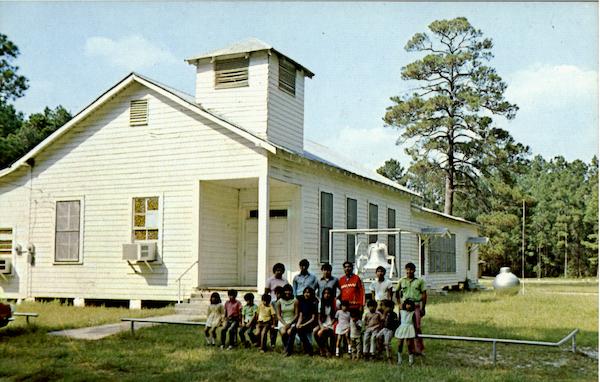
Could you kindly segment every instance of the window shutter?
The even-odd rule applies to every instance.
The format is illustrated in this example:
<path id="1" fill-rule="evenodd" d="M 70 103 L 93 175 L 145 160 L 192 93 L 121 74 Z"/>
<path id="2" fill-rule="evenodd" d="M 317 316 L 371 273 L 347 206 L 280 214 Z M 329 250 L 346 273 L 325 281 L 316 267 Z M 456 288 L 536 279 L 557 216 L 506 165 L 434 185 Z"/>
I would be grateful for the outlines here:
<path id="1" fill-rule="evenodd" d="M 357 199 L 347 198 L 346 219 L 346 228 L 351 229 L 357 229 Z M 356 234 L 346 234 L 346 259 L 351 262 L 355 262 L 355 258 Z"/>
<path id="2" fill-rule="evenodd" d="M 369 217 L 368 215 L 369 225 L 369 229 L 378 229 L 378 206 L 375 204 L 369 203 L 368 209 Z M 368 242 L 369 244 L 376 243 L 378 238 L 378 235 L 369 235 L 368 238 Z"/>
<path id="3" fill-rule="evenodd" d="M 279 60 L 279 88 L 284 91 L 293 96 L 295 95 L 296 70 L 295 65 L 281 57 Z"/>
<path id="4" fill-rule="evenodd" d="M 231 88 L 248 86 L 248 76 L 249 58 L 235 58 L 237 59 L 221 60 L 215 62 L 215 88 Z"/>
<path id="5" fill-rule="evenodd" d="M 321 192 L 320 213 L 321 216 L 320 221 L 320 261 L 324 263 L 329 261 L 329 231 L 333 226 L 333 194 L 325 192 Z"/>
<path id="6" fill-rule="evenodd" d="M 148 124 L 148 100 L 130 100 L 130 126 L 144 126 Z"/>

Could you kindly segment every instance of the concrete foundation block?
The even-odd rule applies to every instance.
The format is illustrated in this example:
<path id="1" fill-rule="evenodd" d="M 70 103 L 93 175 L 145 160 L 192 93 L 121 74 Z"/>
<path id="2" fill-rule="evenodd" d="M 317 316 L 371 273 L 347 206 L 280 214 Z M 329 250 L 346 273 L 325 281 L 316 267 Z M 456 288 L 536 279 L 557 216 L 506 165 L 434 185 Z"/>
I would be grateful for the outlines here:
<path id="1" fill-rule="evenodd" d="M 129 309 L 141 309 L 142 307 L 142 300 L 130 300 L 129 305 Z"/>
<path id="2" fill-rule="evenodd" d="M 83 298 L 77 297 L 73 299 L 73 305 L 76 307 L 85 307 L 85 299 Z"/>

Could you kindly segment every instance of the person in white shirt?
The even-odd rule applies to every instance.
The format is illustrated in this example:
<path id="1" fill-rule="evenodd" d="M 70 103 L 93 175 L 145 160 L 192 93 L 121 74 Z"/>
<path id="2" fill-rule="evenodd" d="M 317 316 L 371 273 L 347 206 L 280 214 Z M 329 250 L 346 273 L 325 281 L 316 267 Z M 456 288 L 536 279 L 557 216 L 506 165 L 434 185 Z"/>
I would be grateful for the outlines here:
<path id="1" fill-rule="evenodd" d="M 371 283 L 369 289 L 372 298 L 377 302 L 378 306 L 381 306 L 381 301 L 386 300 L 392 300 L 393 292 L 393 284 L 391 280 L 385 278 L 386 271 L 383 266 L 376 267 L 376 280 Z"/>

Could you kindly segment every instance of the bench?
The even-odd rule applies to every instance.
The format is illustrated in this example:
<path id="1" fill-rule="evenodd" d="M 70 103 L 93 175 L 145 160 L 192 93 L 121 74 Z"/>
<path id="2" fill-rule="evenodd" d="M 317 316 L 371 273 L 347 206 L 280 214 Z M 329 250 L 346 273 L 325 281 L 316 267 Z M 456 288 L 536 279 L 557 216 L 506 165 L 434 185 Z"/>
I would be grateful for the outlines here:
<path id="1" fill-rule="evenodd" d="M 121 321 L 126 322 L 130 322 L 131 334 L 135 334 L 135 322 L 143 323 L 164 324 L 178 325 L 199 326 L 205 326 L 205 322 L 182 321 L 166 320 L 155 319 L 143 318 L 121 318 Z"/>
<path id="2" fill-rule="evenodd" d="M 29 317 L 38 317 L 39 315 L 38 313 L 24 312 L 13 312 L 13 317 L 16 316 L 21 316 L 26 317 L 26 321 L 28 325 L 30 323 L 29 319 L 31 318 Z"/>

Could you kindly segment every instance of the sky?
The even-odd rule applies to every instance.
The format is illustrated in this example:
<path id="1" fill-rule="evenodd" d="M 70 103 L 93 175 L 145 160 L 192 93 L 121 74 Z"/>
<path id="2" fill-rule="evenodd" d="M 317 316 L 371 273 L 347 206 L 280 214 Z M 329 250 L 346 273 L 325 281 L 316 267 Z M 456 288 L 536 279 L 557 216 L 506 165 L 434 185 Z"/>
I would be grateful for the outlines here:
<path id="1" fill-rule="evenodd" d="M 405 44 L 414 33 L 425 32 L 432 21 L 464 16 L 494 42 L 492 65 L 508 85 L 506 98 L 520 107 L 515 120 L 496 119 L 498 126 L 509 130 L 513 137 L 547 159 L 560 155 L 569 160 L 580 159 L 588 163 L 598 150 L 598 3 L 553 2 L 463 3 L 288 2 L 274 3 L 248 2 L 25 2 L 0 2 L 0 31 L 19 47 L 21 54 L 16 61 L 20 73 L 28 77 L 30 86 L 25 96 L 15 103 L 17 108 L 27 114 L 42 111 L 44 107 L 62 105 L 75 114 L 129 73 L 135 71 L 190 94 L 194 92 L 195 68 L 185 63 L 184 59 L 251 37 L 263 40 L 315 73 L 315 78 L 305 80 L 305 138 L 324 144 L 372 169 L 379 167 L 386 159 L 397 158 L 407 168 L 409 163 L 403 147 L 395 144 L 401 131 L 384 125 L 382 118 L 393 96 L 405 94 L 413 86 L 400 78 L 401 68 L 423 55 L 404 51 Z"/>

